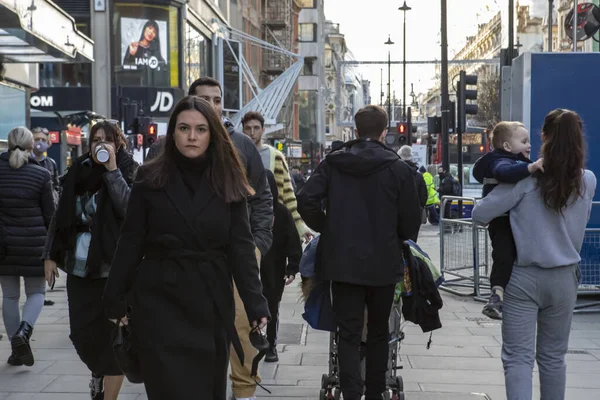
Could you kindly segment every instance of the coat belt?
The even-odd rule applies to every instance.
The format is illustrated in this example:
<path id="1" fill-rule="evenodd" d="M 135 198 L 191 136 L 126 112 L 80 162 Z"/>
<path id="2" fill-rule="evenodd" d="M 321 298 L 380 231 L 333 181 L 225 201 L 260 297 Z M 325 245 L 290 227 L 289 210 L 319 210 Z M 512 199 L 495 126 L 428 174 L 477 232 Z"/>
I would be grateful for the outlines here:
<path id="1" fill-rule="evenodd" d="M 217 261 L 226 261 L 226 257 L 224 253 L 219 251 L 203 251 L 188 249 L 177 249 L 169 250 L 158 248 L 148 249 L 145 253 L 146 258 L 158 260 L 169 260 L 186 259 L 203 263 L 210 264 L 213 268 L 198 268 L 198 270 L 207 283 L 206 287 L 213 300 L 216 307 L 223 317 L 225 330 L 232 345 L 243 366 L 244 363 L 244 355 L 242 346 L 234 324 L 235 313 L 233 312 L 233 308 L 228 306 L 225 294 L 230 287 L 225 283 L 231 278 L 222 272 L 217 265 Z"/>

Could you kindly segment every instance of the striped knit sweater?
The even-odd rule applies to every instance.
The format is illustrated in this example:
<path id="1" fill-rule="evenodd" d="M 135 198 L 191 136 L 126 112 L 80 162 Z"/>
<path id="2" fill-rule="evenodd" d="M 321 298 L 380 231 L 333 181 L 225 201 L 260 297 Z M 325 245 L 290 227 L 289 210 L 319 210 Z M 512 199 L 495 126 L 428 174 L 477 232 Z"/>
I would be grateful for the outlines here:
<path id="1" fill-rule="evenodd" d="M 270 152 L 269 165 L 265 165 L 265 167 L 273 172 L 276 182 L 279 195 L 279 200 L 289 210 L 293 217 L 300 237 L 302 238 L 310 230 L 302 220 L 297 210 L 297 202 L 290 176 L 289 169 L 284 155 L 279 151 L 271 146 L 263 144 L 262 146 L 268 148 Z"/>

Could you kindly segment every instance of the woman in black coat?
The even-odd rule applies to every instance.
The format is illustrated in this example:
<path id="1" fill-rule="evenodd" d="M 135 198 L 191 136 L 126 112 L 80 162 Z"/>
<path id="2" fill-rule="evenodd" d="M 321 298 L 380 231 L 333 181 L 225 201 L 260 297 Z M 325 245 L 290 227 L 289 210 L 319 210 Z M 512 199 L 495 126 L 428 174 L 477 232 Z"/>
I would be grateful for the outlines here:
<path id="1" fill-rule="evenodd" d="M 8 145 L 9 151 L 0 155 L 0 283 L 2 290 L 2 308 L 5 329 L 11 342 L 12 352 L 8 359 L 10 365 L 33 365 L 34 359 L 29 342 L 35 323 L 43 307 L 45 295 L 44 267 L 42 256 L 48 228 L 55 209 L 52 184 L 49 172 L 38 164 L 31 154 L 34 142 L 33 134 L 26 127 L 17 127 L 8 132 Z M 27 299 L 23 308 L 22 318 L 19 309 L 20 286 L 20 277 L 24 277 Z"/>
<path id="2" fill-rule="evenodd" d="M 141 168 L 132 190 L 127 214 L 105 292 L 105 301 L 108 317 L 131 325 L 139 355 L 142 375 L 149 399 L 187 399 L 202 398 L 220 400 L 226 398 L 226 380 L 230 342 L 242 360 L 243 355 L 234 326 L 233 277 L 252 325 L 261 328 L 266 325 L 269 314 L 266 300 L 263 296 L 253 240 L 249 225 L 246 197 L 252 193 L 233 145 L 218 116 L 207 101 L 190 95 L 179 102 L 170 118 L 164 152 Z M 130 320 L 125 315 L 131 304 Z"/>
<path id="3" fill-rule="evenodd" d="M 102 298 L 123 220 L 136 171 L 138 166 L 126 149 L 126 138 L 118 126 L 108 121 L 99 121 L 90 128 L 90 152 L 83 155 L 73 162 L 63 179 L 61 196 L 56 214 L 52 221 L 46 246 L 46 278 L 50 285 L 58 273 L 57 267 L 61 268 L 66 274 L 70 329 L 70 338 L 80 358 L 91 372 L 90 393 L 91 400 L 116 400 L 123 382 L 123 375 L 114 358 L 111 336 L 114 326 L 105 317 Z"/>

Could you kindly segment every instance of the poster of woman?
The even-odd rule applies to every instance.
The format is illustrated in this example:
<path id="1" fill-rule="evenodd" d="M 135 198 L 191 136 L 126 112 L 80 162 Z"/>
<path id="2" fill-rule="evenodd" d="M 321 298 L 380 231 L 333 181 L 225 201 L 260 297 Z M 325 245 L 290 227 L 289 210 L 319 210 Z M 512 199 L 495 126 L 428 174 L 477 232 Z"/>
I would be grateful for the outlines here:
<path id="1" fill-rule="evenodd" d="M 130 18 L 121 18 L 121 47 L 123 63 L 123 68 L 130 70 L 137 70 L 149 68 L 156 71 L 166 70 L 166 66 L 168 62 L 167 55 L 167 21 L 160 21 Z"/>

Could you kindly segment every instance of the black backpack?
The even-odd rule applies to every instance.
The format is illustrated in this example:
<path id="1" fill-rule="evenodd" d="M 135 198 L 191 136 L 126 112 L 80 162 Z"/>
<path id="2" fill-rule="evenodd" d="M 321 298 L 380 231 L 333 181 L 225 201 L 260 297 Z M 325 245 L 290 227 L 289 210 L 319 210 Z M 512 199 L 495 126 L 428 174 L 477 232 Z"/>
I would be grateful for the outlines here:
<path id="1" fill-rule="evenodd" d="M 458 180 L 451 176 L 449 176 L 445 179 L 450 180 L 450 181 L 452 185 L 452 196 L 460 196 L 462 191 L 461 188 L 461 186 Z"/>
<path id="2" fill-rule="evenodd" d="M 431 272 L 429 268 L 425 262 L 412 254 L 410 247 L 406 242 L 402 244 L 404 258 L 407 264 L 410 279 L 412 286 L 412 294 L 402 298 L 402 312 L 405 319 L 420 326 L 423 332 L 431 332 L 442 327 L 441 321 L 439 315 L 439 311 L 443 306 L 443 302 Z"/>

